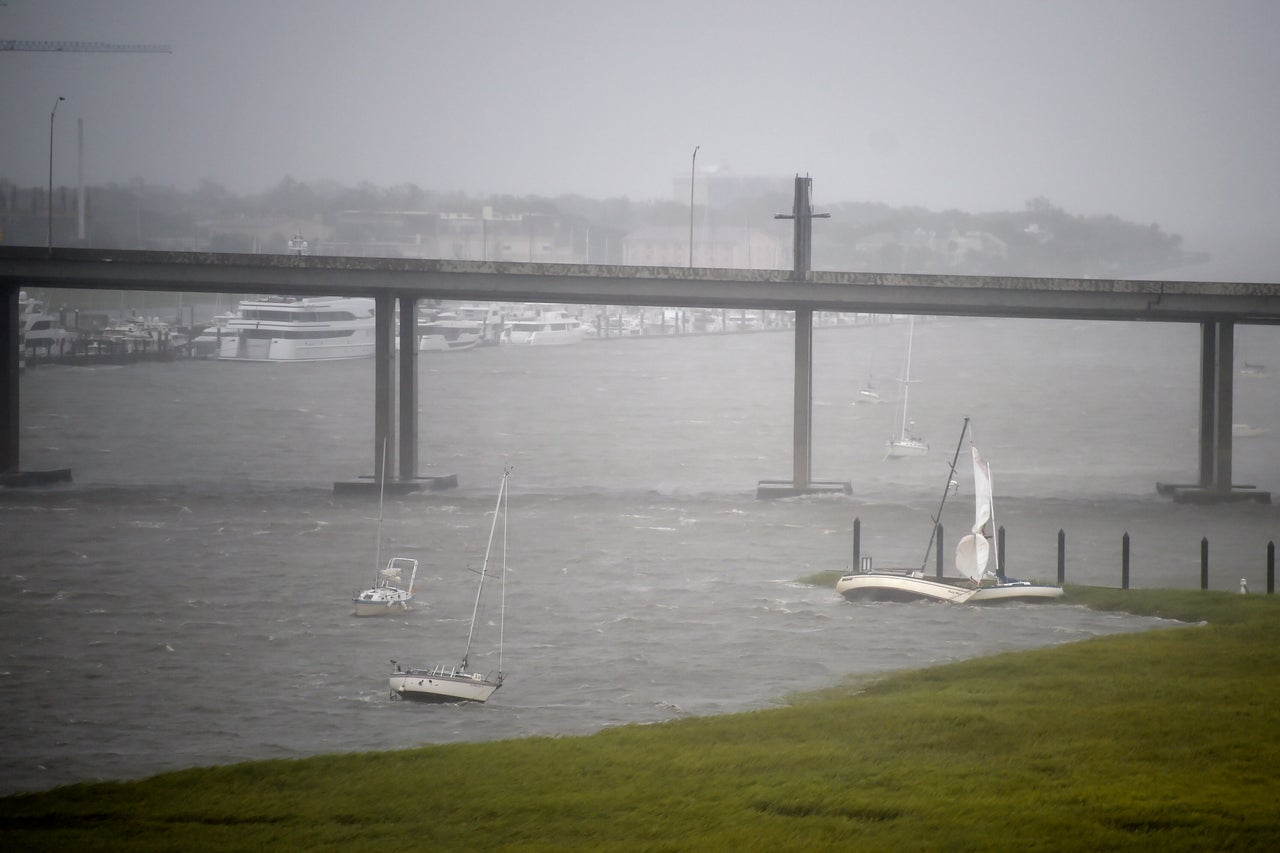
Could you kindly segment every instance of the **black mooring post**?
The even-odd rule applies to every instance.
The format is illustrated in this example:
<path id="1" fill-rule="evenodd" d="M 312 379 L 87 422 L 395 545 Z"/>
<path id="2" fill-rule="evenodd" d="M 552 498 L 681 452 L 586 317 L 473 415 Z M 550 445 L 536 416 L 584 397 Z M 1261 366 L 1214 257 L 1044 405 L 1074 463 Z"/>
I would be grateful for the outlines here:
<path id="1" fill-rule="evenodd" d="M 1207 537 L 1202 537 L 1200 551 L 1201 562 L 1200 581 L 1202 590 L 1208 590 L 1208 565 L 1209 545 Z"/>
<path id="2" fill-rule="evenodd" d="M 1057 541 L 1058 545 L 1057 580 L 1059 586 L 1063 585 L 1065 581 L 1065 533 L 1063 529 L 1059 529 Z"/>
<path id="3" fill-rule="evenodd" d="M 1274 594 L 1275 566 L 1275 545 L 1274 541 L 1269 541 L 1267 547 L 1267 594 Z"/>
<path id="4" fill-rule="evenodd" d="M 944 561 L 943 557 L 944 545 L 944 531 L 942 523 L 937 523 L 936 528 L 937 547 L 936 556 L 936 577 L 940 579 L 944 574 Z"/>
<path id="5" fill-rule="evenodd" d="M 1130 561 L 1130 536 L 1126 531 L 1122 538 L 1122 584 L 1121 588 L 1125 590 L 1129 589 Z"/>
<path id="6" fill-rule="evenodd" d="M 1006 534 L 1004 526 L 1000 526 L 998 530 L 997 545 L 997 577 L 1000 582 L 1004 582 L 1005 578 L 1005 548 Z"/>
<path id="7" fill-rule="evenodd" d="M 853 561 L 851 571 L 856 571 L 860 564 L 860 519 L 856 516 L 853 522 Z"/>

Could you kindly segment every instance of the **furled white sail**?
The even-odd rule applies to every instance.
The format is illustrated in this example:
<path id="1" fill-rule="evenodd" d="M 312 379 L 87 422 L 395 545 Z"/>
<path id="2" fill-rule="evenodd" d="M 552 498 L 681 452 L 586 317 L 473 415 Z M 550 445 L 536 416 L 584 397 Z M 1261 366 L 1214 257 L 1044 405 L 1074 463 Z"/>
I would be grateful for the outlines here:
<path id="1" fill-rule="evenodd" d="M 976 448 L 971 446 L 974 467 L 975 521 L 970 533 L 961 539 L 956 548 L 956 567 L 958 572 L 976 583 L 981 581 L 989 560 L 990 545 L 984 532 L 984 526 L 992 519 L 992 485 L 990 468 L 988 464 L 980 455 Z"/>
<path id="2" fill-rule="evenodd" d="M 975 522 L 971 532 L 975 534 L 981 534 L 985 526 L 992 518 L 993 489 L 990 466 L 980 455 L 975 445 L 971 447 L 974 467 L 975 511 Z"/>

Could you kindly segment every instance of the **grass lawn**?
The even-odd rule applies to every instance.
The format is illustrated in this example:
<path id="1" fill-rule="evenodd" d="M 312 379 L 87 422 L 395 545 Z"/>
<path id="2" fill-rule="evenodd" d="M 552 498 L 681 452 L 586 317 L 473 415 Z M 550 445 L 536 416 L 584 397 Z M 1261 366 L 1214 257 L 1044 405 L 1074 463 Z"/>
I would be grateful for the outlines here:
<path id="1" fill-rule="evenodd" d="M 1186 627 L 1109 637 L 851 681 L 771 710 L 610 729 L 588 736 L 435 746 L 402 751 L 251 763 L 170 773 L 137 782 L 87 784 L 0 799 L 0 838 L 6 849 L 109 850 L 241 849 L 448 850 L 665 850 L 965 849 L 1058 850 L 1280 849 L 1280 597 L 1210 592 L 1069 587 L 1065 602 L 1184 620 Z"/>

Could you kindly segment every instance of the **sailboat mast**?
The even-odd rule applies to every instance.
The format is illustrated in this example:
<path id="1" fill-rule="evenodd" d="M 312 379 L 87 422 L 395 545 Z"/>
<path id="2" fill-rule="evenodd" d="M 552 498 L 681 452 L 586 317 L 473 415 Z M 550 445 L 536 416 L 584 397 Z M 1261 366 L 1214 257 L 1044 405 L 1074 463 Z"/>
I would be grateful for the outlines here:
<path id="1" fill-rule="evenodd" d="M 385 488 L 386 440 L 384 436 L 381 456 L 379 482 L 379 511 L 377 531 L 377 539 L 375 547 L 375 567 L 374 584 L 376 588 L 381 566 L 380 550 L 383 522 L 383 511 Z"/>
<path id="2" fill-rule="evenodd" d="M 508 522 L 507 499 L 504 477 L 503 496 L 503 528 L 502 551 L 502 576 L 499 630 L 498 667 L 499 676 L 502 672 L 502 658 L 505 624 L 505 591 L 507 575 L 507 544 Z"/>
<path id="3" fill-rule="evenodd" d="M 970 419 L 965 417 L 961 432 L 953 458 L 950 464 L 950 472 L 945 485 L 937 514 L 933 518 L 934 522 L 925 555 L 922 561 L 921 572 L 925 570 L 937 535 L 938 525 L 940 521 L 942 512 L 951 484 L 955 477 L 958 458 L 962 448 L 965 435 L 969 427 Z"/>
<path id="4" fill-rule="evenodd" d="M 469 654 L 474 635 L 480 601 L 497 524 L 498 517 L 505 496 L 508 472 L 504 471 L 496 504 L 492 523 L 481 571 L 481 575 L 473 608 L 473 614 L 469 631 L 466 648 L 462 662 L 462 669 L 466 670 L 468 666 Z"/>
<path id="5" fill-rule="evenodd" d="M 899 439 L 905 440 L 906 434 L 908 402 L 910 378 L 912 347 L 914 334 L 914 315 L 909 315 L 909 330 L 903 381 L 902 398 L 903 402 L 901 416 Z"/>

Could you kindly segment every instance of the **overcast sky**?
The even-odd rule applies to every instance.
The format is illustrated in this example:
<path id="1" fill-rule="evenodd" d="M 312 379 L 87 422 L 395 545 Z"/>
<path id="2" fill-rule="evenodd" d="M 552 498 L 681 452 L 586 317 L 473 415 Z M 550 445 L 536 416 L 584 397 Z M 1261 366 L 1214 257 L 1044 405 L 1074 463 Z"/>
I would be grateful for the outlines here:
<path id="1" fill-rule="evenodd" d="M 486 193 L 680 198 L 697 144 L 699 165 L 744 175 L 813 176 L 815 202 L 869 201 L 982 211 L 1016 209 L 1040 195 L 1076 214 L 1111 213 L 1188 236 L 1237 231 L 1280 245 L 1280 3 L 1275 0 L 788 0 L 582 0 L 397 0 L 270 0 L 2 0 L 0 38 L 169 44 L 173 54 L 0 53 L 0 175 L 30 187 L 47 183 L 50 110 L 61 94 L 54 130 L 55 183 L 75 184 L 77 119 L 84 120 L 86 183 L 145 181 L 191 188 L 208 178 L 235 192 L 261 191 L 287 176 Z"/>

